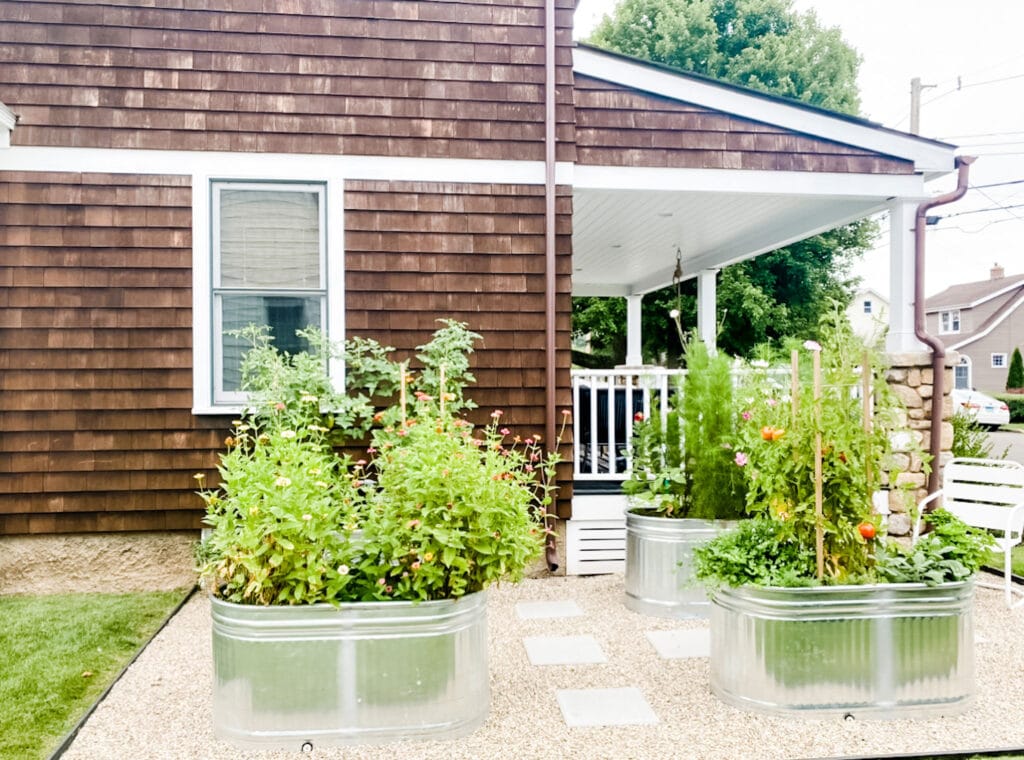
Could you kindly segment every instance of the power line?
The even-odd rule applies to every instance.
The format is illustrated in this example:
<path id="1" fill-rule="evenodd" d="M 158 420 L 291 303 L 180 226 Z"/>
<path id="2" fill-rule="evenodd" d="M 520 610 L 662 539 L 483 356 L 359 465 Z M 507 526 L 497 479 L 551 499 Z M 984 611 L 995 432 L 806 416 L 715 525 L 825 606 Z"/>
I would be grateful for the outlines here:
<path id="1" fill-rule="evenodd" d="M 1005 206 L 997 205 L 992 207 L 976 209 L 938 216 L 939 219 L 945 219 L 972 214 L 990 212 L 1003 210 L 1008 212 L 1012 209 L 1020 208 L 1024 207 L 1024 203 Z M 1018 219 L 1023 219 L 1015 214 L 1012 215 Z M 994 199 L 988 198 L 991 202 Z"/>
<path id="2" fill-rule="evenodd" d="M 1024 178 L 1011 180 L 1002 182 L 992 183 L 981 185 L 970 185 L 968 189 L 978 190 L 996 187 L 1007 186 L 1011 185 L 1024 184 Z"/>

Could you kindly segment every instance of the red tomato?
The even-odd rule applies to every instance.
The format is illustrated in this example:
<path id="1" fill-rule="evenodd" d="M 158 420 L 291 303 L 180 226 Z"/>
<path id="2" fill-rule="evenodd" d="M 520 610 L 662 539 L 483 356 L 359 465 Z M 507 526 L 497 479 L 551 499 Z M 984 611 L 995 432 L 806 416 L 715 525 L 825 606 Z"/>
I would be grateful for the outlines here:
<path id="1" fill-rule="evenodd" d="M 874 538 L 876 534 L 876 528 L 873 523 L 865 521 L 858 525 L 858 529 L 862 537 L 867 540 L 870 540 Z"/>

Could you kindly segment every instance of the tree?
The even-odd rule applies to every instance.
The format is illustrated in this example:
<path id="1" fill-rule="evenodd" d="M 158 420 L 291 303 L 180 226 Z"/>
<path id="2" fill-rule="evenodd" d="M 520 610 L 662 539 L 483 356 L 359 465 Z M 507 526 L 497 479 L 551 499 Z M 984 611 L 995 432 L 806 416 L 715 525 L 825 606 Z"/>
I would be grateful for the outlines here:
<path id="1" fill-rule="evenodd" d="M 860 56 L 840 38 L 839 29 L 823 29 L 812 12 L 799 14 L 792 10 L 791 0 L 622 0 L 612 17 L 606 16 L 587 41 L 598 46 L 853 115 L 860 108 L 856 79 Z M 849 279 L 850 267 L 876 234 L 876 224 L 863 220 L 724 269 L 719 275 L 718 292 L 721 349 L 731 353 L 748 356 L 755 345 L 788 337 L 810 337 L 831 300 L 848 303 L 855 283 Z M 667 320 L 670 309 L 679 309 L 684 332 L 696 324 L 696 283 L 688 280 L 678 288 L 672 287 L 646 295 L 643 308 L 644 350 L 646 358 L 675 364 L 682 351 L 677 331 Z M 621 363 L 625 342 L 625 305 L 621 299 L 574 298 L 574 330 L 591 333 L 594 346 Z"/>
<path id="2" fill-rule="evenodd" d="M 1015 391 L 1024 388 L 1024 362 L 1019 348 L 1015 347 L 1012 353 L 1006 384 L 1006 389 Z"/>

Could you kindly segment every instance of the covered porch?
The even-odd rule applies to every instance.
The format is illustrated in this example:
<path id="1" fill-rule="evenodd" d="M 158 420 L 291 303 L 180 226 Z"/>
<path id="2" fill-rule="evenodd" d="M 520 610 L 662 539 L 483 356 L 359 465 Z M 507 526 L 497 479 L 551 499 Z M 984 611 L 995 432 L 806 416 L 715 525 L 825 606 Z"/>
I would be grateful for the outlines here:
<path id="1" fill-rule="evenodd" d="M 872 123 L 583 46 L 573 51 L 577 94 L 577 162 L 573 169 L 573 296 L 618 296 L 628 303 L 626 364 L 611 370 L 572 370 L 574 418 L 574 494 L 566 541 L 568 573 L 609 572 L 620 568 L 624 549 L 623 498 L 615 486 L 629 474 L 630 463 L 620 452 L 628 447 L 634 413 L 648 411 L 653 399 L 668 392 L 675 372 L 642 365 L 641 307 L 643 296 L 679 281 L 697 279 L 699 336 L 711 347 L 716 343 L 716 278 L 722 268 L 883 211 L 889 214 L 891 308 L 885 350 L 896 355 L 925 351 L 914 332 L 914 218 L 918 204 L 932 196 L 925 184 L 954 171 L 955 147 L 881 127 Z"/>

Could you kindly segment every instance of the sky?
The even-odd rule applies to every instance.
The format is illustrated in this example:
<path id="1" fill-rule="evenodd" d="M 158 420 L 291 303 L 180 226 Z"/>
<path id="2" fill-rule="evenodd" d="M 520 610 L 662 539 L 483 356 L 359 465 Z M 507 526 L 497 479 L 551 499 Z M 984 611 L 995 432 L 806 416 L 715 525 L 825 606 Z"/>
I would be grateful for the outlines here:
<path id="1" fill-rule="evenodd" d="M 1024 47 L 1019 46 L 1024 24 L 1024 2 L 1012 0 L 793 0 L 794 10 L 814 12 L 822 26 L 839 28 L 844 39 L 863 56 L 858 79 L 862 104 L 861 115 L 886 127 L 909 130 L 910 80 L 919 76 L 923 85 L 936 85 L 921 91 L 920 135 L 958 145 L 958 154 L 978 156 L 971 168 L 970 189 L 961 201 L 934 210 L 944 218 L 928 229 L 926 241 L 925 294 L 932 295 L 956 283 L 986 280 L 996 262 L 1009 274 L 1024 274 Z M 889 297 L 888 218 L 878 219 L 882 235 L 853 271 L 866 285 Z M 579 0 L 575 21 L 577 37 L 585 36 L 605 13 L 610 13 L 617 0 Z M 954 189 L 956 178 L 952 175 L 928 186 L 936 194 Z"/>

